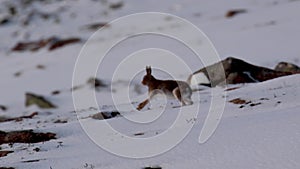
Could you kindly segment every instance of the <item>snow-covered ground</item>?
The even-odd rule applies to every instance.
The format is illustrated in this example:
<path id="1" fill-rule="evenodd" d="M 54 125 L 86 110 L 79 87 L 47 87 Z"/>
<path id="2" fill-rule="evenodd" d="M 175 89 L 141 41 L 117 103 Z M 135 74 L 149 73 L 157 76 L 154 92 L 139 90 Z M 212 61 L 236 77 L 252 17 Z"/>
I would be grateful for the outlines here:
<path id="1" fill-rule="evenodd" d="M 255 64 L 272 68 L 280 61 L 286 61 L 300 65 L 299 47 L 300 41 L 300 0 L 265 0 L 229 1 L 222 0 L 212 1 L 180 0 L 159 2 L 155 1 L 122 1 L 123 7 L 111 9 L 121 1 L 90 0 L 34 1 L 32 5 L 22 6 L 21 1 L 2 0 L 0 7 L 0 20 L 8 15 L 7 9 L 10 4 L 16 5 L 18 13 L 6 24 L 0 25 L 0 78 L 0 104 L 8 107 L 7 111 L 0 110 L 0 116 L 16 117 L 30 114 L 36 110 L 39 114 L 32 119 L 0 123 L 0 130 L 7 131 L 30 129 L 43 132 L 53 132 L 57 134 L 57 139 L 42 143 L 26 144 L 0 145 L 1 150 L 14 150 L 12 154 L 0 158 L 0 167 L 33 168 L 71 169 L 76 168 L 120 168 L 129 169 L 160 166 L 164 169 L 189 168 L 230 169 L 234 168 L 253 169 L 295 169 L 300 168 L 300 116 L 299 112 L 300 102 L 299 75 L 288 76 L 260 83 L 229 86 L 239 88 L 225 92 L 226 88 L 219 87 L 195 92 L 193 96 L 194 105 L 181 108 L 183 113 L 190 114 L 193 109 L 199 107 L 198 116 L 192 119 L 184 119 L 194 125 L 185 139 L 169 151 L 151 158 L 135 159 L 120 157 L 105 151 L 91 140 L 81 126 L 78 118 L 89 125 L 97 135 L 112 134 L 95 127 L 106 122 L 125 135 L 135 138 L 145 138 L 157 136 L 165 131 L 172 125 L 178 114 L 177 102 L 173 100 L 167 105 L 164 113 L 155 121 L 145 124 L 130 123 L 127 119 L 144 118 L 153 118 L 152 114 L 159 115 L 163 105 L 156 100 L 151 109 L 140 112 L 129 111 L 128 107 L 132 104 L 127 102 L 120 106 L 124 111 L 120 110 L 121 116 L 106 121 L 93 119 L 88 116 L 97 112 L 93 110 L 82 110 L 77 115 L 74 111 L 71 89 L 74 66 L 84 42 L 68 45 L 53 51 L 43 48 L 34 52 L 10 52 L 11 48 L 20 41 L 32 41 L 57 36 L 61 38 L 76 37 L 86 40 L 95 32 L 85 28 L 88 24 L 109 22 L 122 16 L 139 12 L 161 12 L 170 13 L 186 19 L 194 24 L 206 34 L 215 46 L 222 60 L 228 56 L 234 56 Z M 112 90 L 115 96 L 121 98 L 129 92 L 135 104 L 145 98 L 147 89 L 140 84 L 144 71 L 134 77 L 128 92 L 127 84 L 131 77 L 119 79 L 110 83 L 111 74 L 121 59 L 142 48 L 162 48 L 175 53 L 184 59 L 189 55 L 183 48 L 178 48 L 178 44 L 159 37 L 146 37 L 130 39 L 113 50 L 107 63 L 100 68 L 97 77 L 109 85 L 112 83 Z M 224 112 L 220 123 L 214 135 L 204 144 L 199 144 L 198 139 L 208 113 L 213 90 L 221 90 L 226 100 Z M 24 105 L 26 91 L 42 95 L 56 105 L 57 109 L 40 109 L 35 106 L 28 107 Z M 105 111 L 115 110 L 115 106 L 110 97 L 111 91 L 110 87 L 102 87 L 96 94 L 100 107 Z M 123 29 L 91 42 L 97 52 L 97 44 L 108 43 L 111 39 L 121 36 Z M 125 146 L 119 139 L 118 148 L 128 152 L 138 149 L 146 152 L 156 148 L 154 147 Z M 23 24 L 31 10 L 51 14 L 48 19 L 43 19 L 37 14 L 32 17 L 28 25 Z M 187 80 L 188 74 L 175 67 L 171 73 L 178 79 Z M 238 14 L 231 18 L 226 18 L 225 14 L 232 9 L 245 9 L 246 13 Z M 168 26 L 146 20 L 145 24 L 168 31 Z M 228 102 L 237 98 L 253 103 L 242 106 Z M 204 65 L 190 61 L 189 65 L 194 72 Z M 164 78 L 169 76 L 158 71 L 153 71 L 156 76 Z M 94 90 L 86 85 L 79 90 Z M 55 95 L 50 93 L 58 89 L 61 94 Z M 58 120 L 67 120 L 67 123 L 53 123 Z M 44 69 L 37 68 L 37 65 L 43 65 Z M 196 43 L 198 39 L 189 39 Z M 181 131 L 180 125 L 176 130 Z M 111 29 L 108 25 L 107 32 Z M 38 147 L 40 151 L 34 151 Z M 40 160 L 31 162 L 25 161 Z"/>

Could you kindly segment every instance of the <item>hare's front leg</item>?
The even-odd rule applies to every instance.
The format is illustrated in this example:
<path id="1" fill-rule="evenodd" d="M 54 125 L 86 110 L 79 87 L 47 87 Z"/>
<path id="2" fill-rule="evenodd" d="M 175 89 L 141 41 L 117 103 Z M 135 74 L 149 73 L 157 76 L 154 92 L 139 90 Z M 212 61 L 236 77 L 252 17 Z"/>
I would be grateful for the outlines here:
<path id="1" fill-rule="evenodd" d="M 137 110 L 139 111 L 145 107 L 149 102 L 156 94 L 160 93 L 160 91 L 159 90 L 155 90 L 149 93 L 149 98 L 145 100 L 138 105 Z"/>
<path id="2" fill-rule="evenodd" d="M 137 110 L 139 111 L 145 107 L 149 102 L 149 99 L 147 99 L 145 100 L 138 105 Z"/>

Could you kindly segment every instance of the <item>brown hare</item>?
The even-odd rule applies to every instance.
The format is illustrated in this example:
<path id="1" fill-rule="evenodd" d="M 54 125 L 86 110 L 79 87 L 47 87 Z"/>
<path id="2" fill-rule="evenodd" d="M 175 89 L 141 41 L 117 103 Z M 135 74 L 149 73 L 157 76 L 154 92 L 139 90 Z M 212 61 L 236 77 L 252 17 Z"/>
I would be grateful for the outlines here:
<path id="1" fill-rule="evenodd" d="M 182 106 L 186 105 L 190 105 L 193 104 L 192 99 L 191 101 L 192 90 L 189 85 L 189 84 L 183 81 L 167 80 L 159 80 L 155 78 L 155 77 L 151 75 L 151 67 L 147 65 L 146 70 L 146 75 L 143 77 L 142 84 L 148 86 L 148 93 L 149 97 L 138 105 L 137 110 L 139 110 L 143 109 L 156 94 L 162 93 L 166 95 L 167 96 L 175 97 L 177 99 L 181 102 Z"/>

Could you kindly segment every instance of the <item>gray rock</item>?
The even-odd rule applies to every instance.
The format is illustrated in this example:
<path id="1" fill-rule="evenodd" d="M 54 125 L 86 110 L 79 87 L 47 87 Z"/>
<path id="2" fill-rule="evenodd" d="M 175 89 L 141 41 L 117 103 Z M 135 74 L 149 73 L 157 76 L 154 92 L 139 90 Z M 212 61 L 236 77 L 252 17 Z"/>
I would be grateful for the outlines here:
<path id="1" fill-rule="evenodd" d="M 37 95 L 32 93 L 26 93 L 25 96 L 26 96 L 25 105 L 27 107 L 31 105 L 36 105 L 40 108 L 46 109 L 55 108 L 57 107 L 49 101 L 47 100 L 42 96 Z"/>

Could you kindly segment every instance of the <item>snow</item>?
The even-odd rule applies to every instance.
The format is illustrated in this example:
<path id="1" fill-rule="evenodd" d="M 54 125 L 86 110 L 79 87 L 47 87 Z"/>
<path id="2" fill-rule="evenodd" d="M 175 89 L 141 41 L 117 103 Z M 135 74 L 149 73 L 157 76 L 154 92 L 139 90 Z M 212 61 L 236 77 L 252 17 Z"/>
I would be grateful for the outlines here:
<path id="1" fill-rule="evenodd" d="M 106 120 L 96 120 L 89 117 L 99 111 L 86 106 L 76 114 L 71 91 L 75 63 L 85 43 L 68 45 L 50 52 L 45 48 L 35 52 L 10 52 L 11 48 L 20 41 L 37 40 L 55 35 L 63 38 L 78 37 L 87 41 L 94 32 L 83 29 L 86 24 L 112 21 L 122 16 L 139 12 L 161 12 L 170 13 L 188 20 L 204 32 L 211 41 L 222 59 L 228 56 L 234 56 L 258 65 L 273 68 L 279 61 L 286 61 L 300 65 L 299 49 L 300 37 L 299 13 L 300 1 L 282 0 L 271 0 L 259 1 L 253 0 L 228 2 L 224 0 L 210 1 L 180 0 L 159 2 L 155 1 L 123 1 L 124 6 L 119 9 L 111 10 L 108 5 L 119 1 L 107 1 L 67 0 L 47 3 L 37 2 L 23 9 L 19 1 L 2 0 L 0 7 L 0 17 L 4 16 L 7 4 L 12 3 L 17 4 L 20 13 L 9 24 L 0 26 L 1 39 L 0 44 L 0 94 L 0 104 L 8 107 L 7 111 L 0 111 L 0 116 L 16 117 L 37 111 L 39 114 L 32 119 L 25 119 L 21 121 L 0 123 L 0 130 L 8 131 L 28 129 L 44 132 L 53 132 L 57 134 L 58 139 L 42 143 L 27 144 L 1 145 L 1 150 L 12 150 L 16 152 L 0 158 L 0 167 L 31 168 L 49 168 L 56 169 L 65 168 L 138 169 L 149 166 L 159 166 L 165 169 L 189 168 L 226 169 L 238 168 L 251 169 L 296 169 L 300 167 L 300 116 L 299 112 L 300 104 L 299 74 L 258 83 L 227 86 L 239 88 L 227 92 L 225 87 L 207 88 L 193 93 L 193 106 L 178 107 L 179 103 L 175 100 L 166 101 L 162 98 L 157 98 L 141 112 L 134 111 L 133 107 L 146 98 L 147 88 L 139 84 L 144 74 L 145 64 L 150 63 L 154 70 L 153 75 L 162 79 L 173 77 L 180 80 L 186 80 L 190 72 L 198 70 L 204 66 L 194 53 L 180 43 L 169 38 L 153 35 L 137 36 L 118 44 L 107 56 L 97 73 L 97 77 L 113 86 L 101 89 L 95 95 L 101 111 L 110 111 L 118 108 L 121 116 Z M 108 27 L 103 30 L 103 37 L 95 36 L 90 43 L 90 55 L 97 57 L 98 51 L 102 52 L 99 44 L 110 44 L 132 30 Z M 163 22 L 154 22 L 150 20 L 141 20 L 149 30 L 156 29 L 169 33 L 182 32 L 189 34 L 187 41 L 195 45 L 204 43 L 183 27 L 173 28 Z M 35 106 L 25 107 L 25 92 L 39 93 L 59 107 L 48 110 L 40 109 Z M 33 9 L 58 15 L 61 20 L 57 23 L 51 19 L 34 18 L 28 26 L 22 26 L 22 20 Z M 212 116 L 219 124 L 212 136 L 208 133 L 201 133 L 205 128 L 205 121 L 209 114 L 210 107 L 224 109 L 224 113 Z M 236 15 L 232 18 L 225 18 L 226 12 L 232 9 L 247 9 L 246 13 Z M 249 104 L 242 106 L 228 102 L 237 97 L 258 105 L 253 106 Z M 73 92 L 93 93 L 93 89 L 88 84 Z M 177 59 L 167 62 L 175 55 L 179 56 L 189 67 L 173 66 L 179 64 Z M 116 135 L 109 129 L 104 129 L 108 124 L 123 135 Z M 209 139 L 203 144 L 199 144 L 199 137 L 207 135 Z M 116 70 L 117 65 L 128 55 L 128 59 Z M 111 94 L 118 99 L 118 104 L 114 106 Z M 218 104 L 212 102 L 214 97 L 222 98 Z M 60 95 L 50 95 L 53 90 L 61 91 Z M 58 119 L 67 120 L 67 123 L 53 123 Z M 114 81 L 110 81 L 114 71 L 118 71 Z M 45 70 L 37 69 L 36 65 L 45 65 Z M 13 75 L 18 72 L 22 72 L 18 78 Z M 83 79 L 78 85 L 84 84 L 87 79 Z M 40 159 L 38 162 L 21 162 Z M 36 147 L 41 148 L 39 152 L 33 151 Z M 136 142 L 132 142 L 127 138 L 134 138 Z M 115 154 L 121 155 L 135 158 L 126 158 Z M 126 68 L 132 62 L 136 64 Z M 170 134 L 163 137 L 164 133 Z"/>

